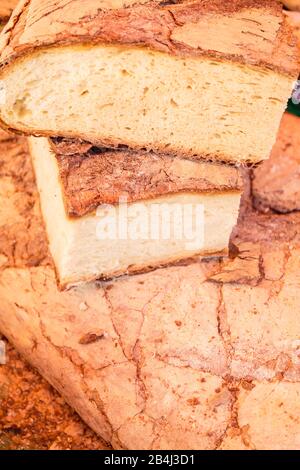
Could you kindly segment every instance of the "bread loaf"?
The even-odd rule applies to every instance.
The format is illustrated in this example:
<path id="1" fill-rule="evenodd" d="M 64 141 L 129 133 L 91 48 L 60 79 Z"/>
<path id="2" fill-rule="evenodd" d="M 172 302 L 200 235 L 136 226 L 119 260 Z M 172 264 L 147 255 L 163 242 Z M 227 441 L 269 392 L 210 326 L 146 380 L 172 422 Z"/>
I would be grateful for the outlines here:
<path id="1" fill-rule="evenodd" d="M 138 153 L 101 150 L 87 145 L 83 153 L 76 143 L 55 143 L 43 138 L 30 138 L 30 145 L 50 247 L 61 287 L 69 287 L 80 282 L 121 275 L 129 272 L 146 271 L 152 268 L 199 255 L 221 256 L 227 254 L 230 236 L 238 216 L 242 184 L 238 169 L 215 164 L 202 163 L 185 160 Z"/>
<path id="2" fill-rule="evenodd" d="M 299 450 L 300 414 L 299 321 L 300 213 L 286 215 L 260 214 L 252 208 L 251 198 L 246 197 L 237 230 L 233 240 L 238 257 L 223 263 L 197 261 L 185 266 L 170 267 L 146 274 L 121 279 L 106 283 L 91 283 L 66 292 L 58 291 L 48 250 L 29 158 L 16 142 L 3 137 L 0 155 L 0 299 L 0 329 L 31 364 L 35 366 L 94 430 L 117 449 L 226 449 Z"/>
<path id="3" fill-rule="evenodd" d="M 258 162 L 268 157 L 275 139 L 280 120 L 299 70 L 299 54 L 291 29 L 282 13 L 282 5 L 275 0 L 212 0 L 182 1 L 175 4 L 153 1 L 100 1 L 62 0 L 57 8 L 57 0 L 22 0 L 2 36 L 2 46 L 0 78 L 2 83 L 4 102 L 0 109 L 2 125 L 26 134 L 83 138 L 99 145 L 152 149 L 162 152 L 195 158 L 236 162 Z"/>
<path id="4" fill-rule="evenodd" d="M 2 27 L 8 20 L 13 10 L 16 6 L 18 2 L 18 0 L 1 0 L 0 7 L 0 27 Z"/>

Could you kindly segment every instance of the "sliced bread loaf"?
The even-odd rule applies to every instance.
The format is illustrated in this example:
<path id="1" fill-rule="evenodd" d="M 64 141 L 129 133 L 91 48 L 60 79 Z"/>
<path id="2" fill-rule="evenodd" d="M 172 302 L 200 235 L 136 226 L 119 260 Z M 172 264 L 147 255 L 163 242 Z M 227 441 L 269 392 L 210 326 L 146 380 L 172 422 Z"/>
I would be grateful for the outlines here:
<path id="1" fill-rule="evenodd" d="M 52 146 L 49 139 L 32 137 L 29 142 L 41 201 L 41 207 L 47 231 L 50 249 L 55 264 L 60 286 L 66 288 L 82 282 L 142 271 L 200 255 L 205 256 L 227 255 L 230 236 L 238 216 L 241 192 L 241 183 L 236 168 L 192 162 L 182 159 L 177 165 L 153 158 L 152 164 L 144 165 L 142 159 L 139 170 L 125 154 L 124 159 L 110 155 L 110 162 L 101 154 L 91 157 L 73 153 L 74 147 L 64 148 L 64 156 Z M 152 180 L 153 186 L 144 193 L 144 181 Z M 83 216 L 71 217 L 70 213 Z M 162 176 L 157 170 L 160 165 Z"/>

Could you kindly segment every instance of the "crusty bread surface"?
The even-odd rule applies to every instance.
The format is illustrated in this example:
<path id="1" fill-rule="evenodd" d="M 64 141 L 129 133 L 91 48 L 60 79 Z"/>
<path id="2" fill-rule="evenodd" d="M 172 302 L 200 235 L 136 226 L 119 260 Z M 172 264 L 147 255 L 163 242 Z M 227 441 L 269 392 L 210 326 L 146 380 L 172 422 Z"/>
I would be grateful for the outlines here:
<path id="1" fill-rule="evenodd" d="M 127 204 L 127 199 L 120 199 L 120 204 L 112 206 L 107 205 L 107 201 L 99 205 L 96 212 L 89 213 L 83 217 L 71 218 L 66 214 L 65 203 L 64 186 L 61 181 L 58 160 L 48 139 L 44 138 L 30 138 L 30 145 L 41 201 L 41 207 L 47 231 L 50 248 L 56 268 L 60 286 L 66 288 L 79 283 L 101 278 L 107 278 L 140 271 L 146 271 L 152 268 L 200 255 L 205 256 L 219 256 L 227 254 L 230 236 L 238 216 L 241 192 L 241 188 L 208 192 L 198 190 L 168 194 L 160 194 L 144 201 L 138 201 Z"/>
<path id="2" fill-rule="evenodd" d="M 0 136 L 0 298 L 0 330 L 29 362 L 54 386 L 89 425 L 93 429 L 116 449 L 173 450 L 271 450 L 298 450 L 300 429 L 299 309 L 300 301 L 299 277 L 300 263 L 300 212 L 280 215 L 262 214 L 253 209 L 250 195 L 245 196 L 239 223 L 233 240 L 237 257 L 223 262 L 212 260 L 195 261 L 184 266 L 173 266 L 150 273 L 116 280 L 112 282 L 86 284 L 66 292 L 59 292 L 49 254 L 30 161 L 22 143 L 19 147 L 15 137 Z M 34 410 L 40 414 L 45 410 L 39 402 Z M 20 390 L 27 393 L 26 383 L 19 382 Z M 40 400 L 45 396 L 40 389 Z"/>
<path id="3" fill-rule="evenodd" d="M 83 138 L 99 145 L 114 146 L 124 145 L 137 149 L 148 149 L 195 158 L 236 162 L 258 162 L 268 157 L 275 139 L 280 120 L 299 70 L 299 56 L 295 39 L 278 2 L 269 0 L 197 1 L 162 6 L 156 2 L 127 4 L 103 3 L 103 9 L 96 2 L 60 1 L 58 9 L 56 0 L 30 1 L 20 5 L 2 36 L 1 77 L 5 97 L 0 113 L 3 126 L 28 134 Z"/>

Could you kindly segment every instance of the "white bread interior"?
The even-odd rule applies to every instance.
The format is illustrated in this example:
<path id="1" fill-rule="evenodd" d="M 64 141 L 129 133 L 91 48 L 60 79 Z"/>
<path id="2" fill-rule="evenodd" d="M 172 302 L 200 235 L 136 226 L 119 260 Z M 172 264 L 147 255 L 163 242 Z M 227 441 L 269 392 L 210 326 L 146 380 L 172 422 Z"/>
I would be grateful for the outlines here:
<path id="1" fill-rule="evenodd" d="M 2 86 L 5 90 L 5 103 L 1 108 L 1 116 L 6 125 L 31 134 L 72 136 L 108 145 L 126 144 L 133 148 L 150 148 L 160 151 L 225 161 L 257 162 L 267 158 L 274 143 L 281 118 L 293 86 L 293 78 L 272 71 L 228 61 L 203 57 L 185 58 L 143 48 L 120 46 L 82 45 L 58 47 L 36 51 L 30 55 L 16 61 L 3 75 Z"/>
<path id="2" fill-rule="evenodd" d="M 97 226 L 101 217 L 109 216 L 114 220 L 122 209 L 118 206 L 100 206 L 97 212 L 78 218 L 70 218 L 66 215 L 56 156 L 51 149 L 48 139 L 31 137 L 29 141 L 40 197 L 42 211 L 47 231 L 50 248 L 55 265 L 61 287 L 67 288 L 78 283 L 105 277 L 111 277 L 130 272 L 138 271 L 191 257 L 198 254 L 203 255 L 226 253 L 231 233 L 237 220 L 240 201 L 240 191 L 219 192 L 208 194 L 182 193 L 158 198 L 153 200 L 144 201 L 142 207 L 147 210 L 151 204 L 177 204 L 204 204 L 204 240 L 200 237 L 193 241 L 192 246 L 190 237 L 179 239 L 151 239 L 148 229 L 145 239 L 136 240 L 130 239 L 110 239 L 102 240 L 97 237 Z M 131 203 L 128 210 L 129 218 L 134 217 L 135 211 L 141 207 L 140 203 Z M 160 220 L 161 225 L 165 221 Z M 191 224 L 195 223 L 192 218 Z"/>

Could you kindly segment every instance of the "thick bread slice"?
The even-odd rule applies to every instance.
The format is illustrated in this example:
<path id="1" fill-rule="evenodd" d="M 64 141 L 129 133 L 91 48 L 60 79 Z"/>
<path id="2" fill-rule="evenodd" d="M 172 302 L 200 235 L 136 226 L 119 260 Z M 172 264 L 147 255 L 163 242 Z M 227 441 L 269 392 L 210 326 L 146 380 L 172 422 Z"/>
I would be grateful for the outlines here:
<path id="1" fill-rule="evenodd" d="M 120 196 L 127 197 L 128 202 L 132 202 L 154 198 L 161 195 L 174 194 L 182 192 L 191 193 L 216 193 L 220 191 L 242 191 L 243 183 L 240 170 L 232 166 L 203 162 L 192 161 L 161 154 L 137 152 L 126 150 L 111 150 L 104 148 L 95 147 L 88 143 L 76 140 L 62 139 L 51 139 L 51 145 L 57 159 L 64 198 L 66 211 L 69 216 L 82 216 L 94 210 L 101 204 L 118 204 Z"/>
<path id="2" fill-rule="evenodd" d="M 300 0 L 282 0 L 282 2 L 285 6 L 291 10 L 299 10 L 300 12 Z"/>
<path id="3" fill-rule="evenodd" d="M 44 138 L 30 138 L 31 151 L 41 202 L 41 206 L 47 230 L 50 248 L 53 257 L 61 287 L 70 287 L 75 284 L 100 278 L 107 278 L 137 271 L 145 271 L 152 268 L 199 255 L 223 255 L 227 253 L 230 235 L 237 220 L 241 193 L 240 189 L 207 193 L 199 191 L 163 195 L 141 202 L 134 202 L 125 206 L 124 200 L 117 206 L 100 205 L 96 213 L 90 213 L 83 217 L 71 218 L 66 215 L 63 190 L 61 183 L 58 161 L 49 141 Z M 202 221 L 200 212 L 203 208 L 204 219 Z"/>
<path id="4" fill-rule="evenodd" d="M 258 162 L 268 157 L 275 139 L 281 117 L 299 70 L 299 54 L 291 29 L 282 13 L 282 5 L 274 0 L 184 1 L 175 5 L 154 2 L 73 0 L 30 0 L 21 2 L 2 37 L 1 78 L 6 101 L 0 109 L 0 117 L 4 126 L 27 134 L 77 137 L 108 146 L 127 145 L 134 148 L 144 148 L 191 157 L 238 162 Z"/>

